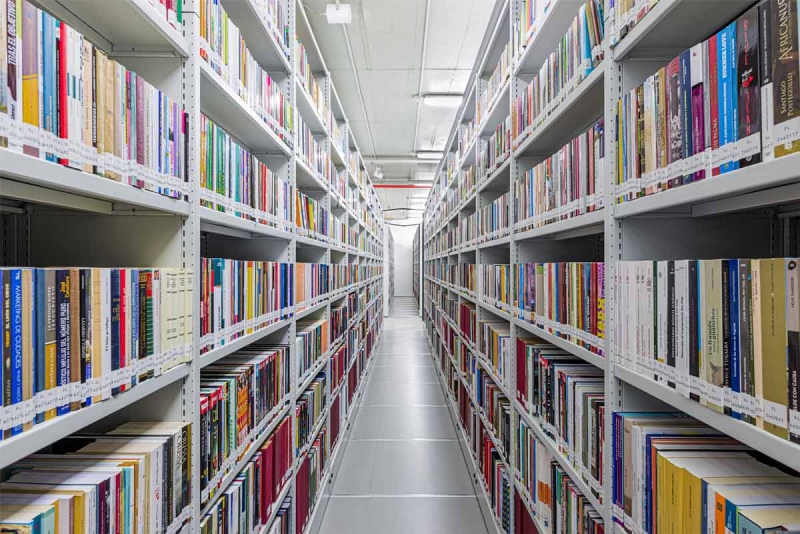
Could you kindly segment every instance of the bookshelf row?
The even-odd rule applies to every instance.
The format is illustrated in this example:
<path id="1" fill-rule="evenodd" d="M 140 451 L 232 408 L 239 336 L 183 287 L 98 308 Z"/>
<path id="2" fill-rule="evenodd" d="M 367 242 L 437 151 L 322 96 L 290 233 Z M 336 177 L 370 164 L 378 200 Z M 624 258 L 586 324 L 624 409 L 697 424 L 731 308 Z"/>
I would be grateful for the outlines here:
<path id="1" fill-rule="evenodd" d="M 463 102 L 450 134 L 426 209 L 421 240 L 423 312 L 431 348 L 476 471 L 484 479 L 485 517 L 500 532 L 588 532 L 761 532 L 799 528 L 800 506 L 796 498 L 798 463 L 794 282 L 800 248 L 797 203 L 799 125 L 789 88 L 799 69 L 797 30 L 799 3 L 774 0 L 714 2 L 659 0 L 653 2 L 508 0 L 496 6 Z M 717 497 L 691 489 L 695 482 L 714 489 Z M 675 474 L 683 483 L 661 482 Z M 713 518 L 715 507 L 727 514 Z"/>
<path id="2" fill-rule="evenodd" d="M 0 103 L 0 279 L 5 297 L 0 324 L 4 324 L 0 457 L 3 528 L 91 533 L 112 531 L 301 534 L 315 530 L 344 438 L 358 404 L 374 348 L 381 335 L 384 300 L 383 212 L 301 2 L 293 0 L 204 1 L 123 0 L 62 2 L 17 0 L 0 6 L 1 31 L 9 52 L 0 63 L 0 80 L 7 86 Z"/>
<path id="3" fill-rule="evenodd" d="M 417 227 L 414 237 L 412 249 L 412 259 L 413 263 L 412 270 L 412 291 L 418 308 L 420 307 L 421 289 L 421 269 L 422 265 L 421 258 L 422 253 L 421 246 L 421 242 L 422 236 L 421 227 Z"/>
<path id="4" fill-rule="evenodd" d="M 384 232 L 384 252 L 385 264 L 387 267 L 387 273 L 384 279 L 386 283 L 384 287 L 384 293 L 386 296 L 386 306 L 384 313 L 387 317 L 391 310 L 395 294 L 395 246 L 394 237 L 390 227 L 386 224 Z"/>

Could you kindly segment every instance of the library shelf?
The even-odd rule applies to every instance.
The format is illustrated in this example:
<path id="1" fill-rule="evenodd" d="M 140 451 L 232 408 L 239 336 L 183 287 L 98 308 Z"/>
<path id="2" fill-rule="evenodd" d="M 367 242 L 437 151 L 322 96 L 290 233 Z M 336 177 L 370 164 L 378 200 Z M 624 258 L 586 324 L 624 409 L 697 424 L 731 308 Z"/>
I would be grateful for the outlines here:
<path id="1" fill-rule="evenodd" d="M 477 193 L 481 193 L 486 191 L 501 190 L 508 190 L 508 172 L 512 163 L 512 159 L 509 152 L 504 158 L 504 160 L 487 174 L 480 182 L 477 187 Z M 504 184 L 500 178 L 505 176 L 506 180 Z"/>
<path id="2" fill-rule="evenodd" d="M 516 410 L 529 428 L 533 430 L 539 440 L 544 443 L 550 453 L 559 463 L 578 487 L 582 494 L 587 497 L 595 509 L 599 511 L 605 509 L 599 499 L 594 495 L 593 490 L 586 482 L 583 477 L 562 451 L 560 446 L 550 436 L 546 434 L 537 420 L 531 416 L 518 400 L 512 399 Z M 594 488 L 601 490 L 598 492 L 602 494 L 602 488 Z"/>
<path id="3" fill-rule="evenodd" d="M 168 386 L 189 376 L 190 364 L 181 364 L 155 377 L 141 382 L 134 387 L 111 398 L 34 426 L 29 430 L 13 437 L 0 441 L 0 468 L 6 467 L 37 451 L 90 425 Z"/>
<path id="4" fill-rule="evenodd" d="M 608 371 L 609 364 L 607 359 L 560 337 L 552 334 L 533 324 L 515 317 L 512 320 L 516 326 L 570 353 L 604 371 Z"/>
<path id="5" fill-rule="evenodd" d="M 242 349 L 283 328 L 290 326 L 294 319 L 292 316 L 286 318 L 280 319 L 269 325 L 211 350 L 199 356 L 199 362 L 200 368 L 210 365 Z"/>
<path id="6" fill-rule="evenodd" d="M 295 238 L 298 248 L 314 248 L 327 249 L 329 246 L 329 242 L 321 240 L 314 237 L 310 237 L 302 235 L 296 235 Z M 298 229 L 298 231 L 302 231 L 302 229 Z"/>
<path id="7" fill-rule="evenodd" d="M 556 152 L 578 133 L 589 128 L 598 118 L 603 116 L 604 92 L 604 80 L 607 61 L 603 61 L 587 76 L 571 90 L 565 90 L 555 99 L 551 112 L 542 112 L 543 117 L 530 127 L 516 140 L 512 141 L 514 157 L 535 156 L 548 156 Z"/>
<path id="8" fill-rule="evenodd" d="M 459 162 L 459 168 L 462 170 L 467 170 L 475 161 L 476 152 L 475 147 L 477 140 L 480 136 L 476 133 L 472 137 L 467 144 L 466 149 L 462 157 Z"/>
<path id="9" fill-rule="evenodd" d="M 230 214 L 204 207 L 200 208 L 201 231 L 236 237 L 247 238 L 257 238 L 270 237 L 288 241 L 294 239 L 294 233 L 289 231 L 277 228 Z M 287 221 L 285 224 L 290 227 L 293 223 Z"/>
<path id="10" fill-rule="evenodd" d="M 302 191 L 328 192 L 330 188 L 327 179 L 321 174 L 311 167 L 305 160 L 299 156 L 295 158 L 296 164 L 296 184 L 298 189 Z"/>
<path id="11" fill-rule="evenodd" d="M 528 38 L 523 50 L 518 56 L 514 65 L 514 74 L 518 76 L 525 74 L 537 74 L 547 58 L 556 48 L 559 42 L 564 36 L 577 15 L 580 5 L 584 3 L 583 0 L 559 0 L 550 4 L 549 9 L 542 20 L 536 22 L 537 26 L 535 33 Z"/>
<path id="12" fill-rule="evenodd" d="M 510 77 L 506 79 L 488 104 L 488 108 L 482 122 L 477 128 L 477 137 L 488 137 L 492 135 L 496 127 L 503 123 L 510 114 L 510 89 L 511 81 Z"/>
<path id="13" fill-rule="evenodd" d="M 280 32 L 272 23 L 263 17 L 254 0 L 222 0 L 222 4 L 228 15 L 238 28 L 250 51 L 256 61 L 263 69 L 271 72 L 280 71 L 287 73 L 291 72 L 291 65 L 288 58 L 288 51 L 277 37 Z"/>
<path id="14" fill-rule="evenodd" d="M 116 213 L 157 211 L 187 217 L 191 210 L 191 204 L 185 201 L 165 196 L 158 193 L 137 188 L 114 180 L 66 167 L 62 165 L 8 150 L 0 150 L 0 177 L 0 189 L 3 197 L 98 214 L 111 215 Z"/>
<path id="15" fill-rule="evenodd" d="M 306 302 L 295 305 L 295 320 L 299 320 L 323 308 L 327 305 L 327 295 L 317 298 L 310 302 L 306 301 Z"/>
<path id="16" fill-rule="evenodd" d="M 510 230 L 506 230 L 502 232 L 503 235 L 489 237 L 484 235 L 484 240 L 479 239 L 477 246 L 478 249 L 484 249 L 496 247 L 505 246 L 509 244 L 513 241 L 513 234 L 511 234 Z"/>
<path id="17" fill-rule="evenodd" d="M 695 216 L 703 216 L 730 212 L 783 203 L 793 200 L 789 195 L 797 193 L 796 188 L 786 184 L 800 180 L 800 153 L 781 158 L 767 161 L 744 168 L 629 201 L 616 204 L 613 208 L 614 217 L 620 219 L 662 212 Z"/>
<path id="18" fill-rule="evenodd" d="M 295 80 L 296 94 L 298 95 L 297 104 L 297 111 L 301 116 L 303 121 L 310 129 L 313 134 L 321 136 L 328 137 L 329 133 L 328 129 L 325 123 L 325 119 L 319 113 L 312 98 L 301 81 L 296 75 Z"/>
<path id="19" fill-rule="evenodd" d="M 540 239 L 547 239 L 556 240 L 567 239 L 587 235 L 602 234 L 604 231 L 604 225 L 605 213 L 602 208 L 595 211 L 527 230 L 519 228 L 515 231 L 514 240 L 518 243 Z"/>
<path id="20" fill-rule="evenodd" d="M 191 52 L 190 44 L 181 31 L 172 26 L 167 20 L 166 16 L 158 11 L 149 0 L 107 0 L 99 10 L 94 3 L 77 0 L 35 0 L 36 4 L 77 30 L 106 52 L 111 54 L 138 53 L 167 53 L 177 57 L 188 58 Z"/>
<path id="21" fill-rule="evenodd" d="M 483 352 L 479 351 L 476 355 L 479 361 L 484 368 L 484 369 L 492 380 L 500 389 L 504 395 L 510 399 L 514 398 L 513 393 L 509 385 L 498 374 L 491 362 Z"/>
<path id="22" fill-rule="evenodd" d="M 682 395 L 675 390 L 637 372 L 617 364 L 614 368 L 615 377 L 623 382 L 651 395 L 673 408 L 684 412 L 698 420 L 782 463 L 795 471 L 800 471 L 800 456 L 797 444 L 783 439 L 755 426 L 727 415 L 716 412 Z"/>
<path id="23" fill-rule="evenodd" d="M 753 5 L 753 0 L 660 0 L 612 49 L 615 62 L 629 58 L 668 57 L 676 55 L 711 35 Z M 607 35 L 612 35 L 612 31 L 607 30 Z"/>
<path id="24" fill-rule="evenodd" d="M 334 164 L 340 167 L 346 167 L 346 160 L 344 155 L 340 147 L 334 142 L 334 138 L 331 136 L 331 158 Z"/>
<path id="25" fill-rule="evenodd" d="M 277 427 L 289 414 L 292 406 L 290 395 L 272 409 L 258 428 L 254 430 L 240 449 L 228 457 L 231 461 L 230 465 L 216 476 L 219 480 L 212 480 L 201 496 L 201 503 L 205 503 L 200 512 L 201 517 L 207 514 L 212 508 L 220 495 L 222 495 L 229 486 Z M 210 489 L 211 485 L 216 485 L 214 495 L 210 496 Z"/>
<path id="26" fill-rule="evenodd" d="M 292 154 L 291 149 L 267 123 L 242 99 L 235 93 L 222 78 L 211 67 L 206 61 L 199 61 L 201 77 L 200 94 L 201 108 L 204 114 L 221 127 L 253 153 L 260 154 L 280 154 L 288 158 Z"/>

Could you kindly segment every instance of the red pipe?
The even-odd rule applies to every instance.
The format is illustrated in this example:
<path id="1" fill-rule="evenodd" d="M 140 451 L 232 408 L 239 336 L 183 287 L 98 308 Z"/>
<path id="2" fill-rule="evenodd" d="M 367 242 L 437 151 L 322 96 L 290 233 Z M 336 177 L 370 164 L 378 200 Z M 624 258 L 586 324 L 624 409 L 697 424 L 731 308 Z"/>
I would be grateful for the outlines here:
<path id="1" fill-rule="evenodd" d="M 373 184 L 374 189 L 418 189 L 416 188 L 425 189 L 430 189 L 431 187 L 430 185 L 404 184 Z"/>

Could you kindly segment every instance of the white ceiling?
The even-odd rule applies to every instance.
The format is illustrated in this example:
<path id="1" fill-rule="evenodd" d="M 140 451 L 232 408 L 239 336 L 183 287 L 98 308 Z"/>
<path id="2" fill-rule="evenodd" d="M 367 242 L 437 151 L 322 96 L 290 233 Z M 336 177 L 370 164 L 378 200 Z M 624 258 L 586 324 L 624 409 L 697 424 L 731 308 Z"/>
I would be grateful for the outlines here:
<path id="1" fill-rule="evenodd" d="M 442 150 L 447 140 L 457 109 L 426 106 L 418 98 L 422 73 L 422 93 L 464 93 L 495 0 L 341 0 L 352 5 L 353 21 L 348 26 L 328 25 L 324 15 L 326 5 L 336 0 L 303 0 L 305 9 L 355 137 L 365 159 L 387 157 L 413 158 L 418 150 Z M 436 167 L 435 163 L 380 163 L 386 181 L 431 180 Z M 427 196 L 427 190 L 377 189 L 384 209 L 407 207 L 409 195 Z M 427 2 L 430 6 L 424 68 L 421 73 Z M 344 32 L 348 33 L 356 70 L 354 74 Z M 387 218 L 404 217 L 405 212 L 386 212 Z M 374 163 L 368 169 L 374 171 Z"/>

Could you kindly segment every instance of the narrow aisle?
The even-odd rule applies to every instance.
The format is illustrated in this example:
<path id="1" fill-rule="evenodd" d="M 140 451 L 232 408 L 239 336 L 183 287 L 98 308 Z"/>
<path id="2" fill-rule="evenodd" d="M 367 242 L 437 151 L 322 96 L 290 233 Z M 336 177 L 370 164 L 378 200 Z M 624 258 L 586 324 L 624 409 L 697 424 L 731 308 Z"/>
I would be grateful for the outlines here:
<path id="1" fill-rule="evenodd" d="M 422 321 L 418 316 L 413 298 L 398 297 L 386 322 L 380 345 L 375 354 L 376 360 L 367 385 L 321 525 L 320 534 L 486 534 L 487 530 L 468 470 L 426 342 Z"/>

